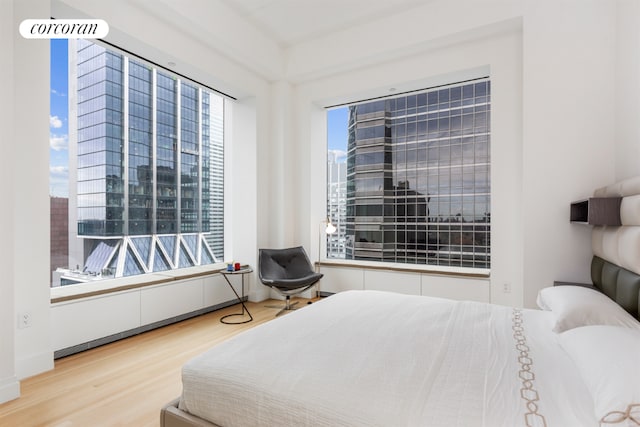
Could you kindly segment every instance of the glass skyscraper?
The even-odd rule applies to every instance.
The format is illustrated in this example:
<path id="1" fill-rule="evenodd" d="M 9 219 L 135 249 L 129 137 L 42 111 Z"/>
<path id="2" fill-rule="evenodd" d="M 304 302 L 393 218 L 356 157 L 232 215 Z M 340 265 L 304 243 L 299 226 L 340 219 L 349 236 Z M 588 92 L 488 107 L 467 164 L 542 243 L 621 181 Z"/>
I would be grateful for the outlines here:
<path id="1" fill-rule="evenodd" d="M 336 157 L 336 153 L 329 153 L 327 165 L 327 175 L 328 179 L 327 194 L 327 207 L 328 219 L 336 228 L 336 232 L 326 236 L 327 243 L 326 254 L 327 258 L 345 258 L 345 252 L 346 214 L 346 161 L 339 162 Z"/>
<path id="2" fill-rule="evenodd" d="M 76 95 L 77 103 L 69 102 L 77 115 L 77 133 L 70 132 L 70 144 L 77 146 L 77 190 L 75 197 L 78 242 L 84 255 L 83 273 L 111 277 L 125 276 L 212 263 L 223 257 L 223 162 L 223 99 L 215 93 L 142 62 L 85 40 L 69 42 L 70 67 L 75 67 L 75 78 L 70 78 L 70 93 Z"/>
<path id="3" fill-rule="evenodd" d="M 345 258 L 399 263 L 486 268 L 490 267 L 490 82 L 485 79 L 478 81 L 356 104 L 349 106 L 347 173 Z"/>

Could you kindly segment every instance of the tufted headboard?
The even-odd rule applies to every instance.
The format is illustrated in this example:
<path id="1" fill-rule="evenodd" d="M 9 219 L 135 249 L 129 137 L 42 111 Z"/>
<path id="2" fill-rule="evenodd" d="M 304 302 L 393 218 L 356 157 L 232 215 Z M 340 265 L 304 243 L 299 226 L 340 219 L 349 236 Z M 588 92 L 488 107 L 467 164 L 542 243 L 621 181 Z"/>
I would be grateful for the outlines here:
<path id="1" fill-rule="evenodd" d="M 594 193 L 594 198 L 611 197 L 621 197 L 620 210 L 620 225 L 594 225 L 592 233 L 592 249 L 594 254 L 591 265 L 591 276 L 593 284 L 634 316 L 640 320 L 640 176 L 597 189 Z"/>

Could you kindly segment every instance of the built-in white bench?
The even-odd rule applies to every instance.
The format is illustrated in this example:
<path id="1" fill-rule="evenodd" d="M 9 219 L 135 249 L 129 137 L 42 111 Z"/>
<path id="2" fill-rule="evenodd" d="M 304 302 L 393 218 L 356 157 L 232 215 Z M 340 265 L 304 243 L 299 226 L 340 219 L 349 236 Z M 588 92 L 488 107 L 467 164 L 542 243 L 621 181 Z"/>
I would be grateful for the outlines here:
<path id="1" fill-rule="evenodd" d="M 59 358 L 215 310 L 237 303 L 237 299 L 228 284 L 219 273 L 221 266 L 208 265 L 156 273 L 96 281 L 88 283 L 51 288 L 51 324 L 54 358 Z M 230 277 L 237 292 L 241 291 L 241 277 Z M 250 287 L 251 275 L 247 275 L 245 286 L 245 290 Z"/>

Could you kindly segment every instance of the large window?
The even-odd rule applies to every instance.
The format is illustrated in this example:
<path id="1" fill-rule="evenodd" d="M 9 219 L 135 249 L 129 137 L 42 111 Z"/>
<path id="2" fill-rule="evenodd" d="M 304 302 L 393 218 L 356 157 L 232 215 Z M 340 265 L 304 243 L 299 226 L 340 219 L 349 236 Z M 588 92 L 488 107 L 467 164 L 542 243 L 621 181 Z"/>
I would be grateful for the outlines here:
<path id="1" fill-rule="evenodd" d="M 210 264 L 222 259 L 224 250 L 223 203 L 223 175 L 224 99 L 213 91 L 143 60 L 102 45 L 81 40 L 51 40 L 51 243 L 52 286 L 63 285 Z"/>
<path id="2" fill-rule="evenodd" d="M 467 82 L 342 106 L 328 111 L 328 215 L 330 220 L 339 225 L 336 233 L 328 237 L 326 257 L 398 263 L 479 268 L 490 268 L 490 83 L 488 78 Z"/>

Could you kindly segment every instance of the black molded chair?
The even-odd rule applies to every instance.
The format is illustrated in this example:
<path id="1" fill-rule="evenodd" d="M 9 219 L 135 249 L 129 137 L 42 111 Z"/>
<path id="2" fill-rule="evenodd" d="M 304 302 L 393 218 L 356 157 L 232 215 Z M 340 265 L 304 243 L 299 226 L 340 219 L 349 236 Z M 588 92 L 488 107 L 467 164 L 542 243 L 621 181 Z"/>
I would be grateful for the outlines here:
<path id="1" fill-rule="evenodd" d="M 276 315 L 276 317 L 288 310 L 295 310 L 294 306 L 298 302 L 290 303 L 290 296 L 304 292 L 310 288 L 319 280 L 323 277 L 323 274 L 315 272 L 311 263 L 303 247 L 297 247 L 282 249 L 259 249 L 259 278 L 264 285 L 270 287 L 285 297 L 286 303 L 285 307 L 277 306 L 267 306 L 270 308 L 282 308 Z"/>

